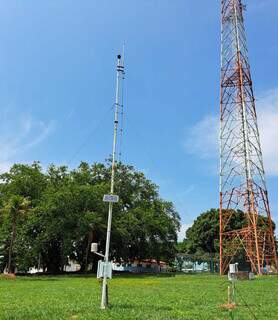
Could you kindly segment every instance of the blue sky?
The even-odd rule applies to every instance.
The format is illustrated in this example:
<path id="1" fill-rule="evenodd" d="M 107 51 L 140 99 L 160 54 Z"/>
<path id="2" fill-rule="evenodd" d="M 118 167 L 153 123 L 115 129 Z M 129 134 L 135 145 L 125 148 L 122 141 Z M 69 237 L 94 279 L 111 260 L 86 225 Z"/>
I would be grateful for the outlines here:
<path id="1" fill-rule="evenodd" d="M 218 206 L 218 158 L 217 141 L 219 97 L 220 43 L 220 1 L 158 0 L 113 0 L 6 1 L 0 0 L 0 102 L 1 114 L 0 137 L 0 170 L 5 170 L 14 162 L 29 163 L 37 159 L 45 166 L 52 162 L 56 164 L 68 164 L 74 168 L 82 159 L 89 162 L 102 161 L 111 153 L 113 115 L 111 109 L 114 102 L 115 82 L 115 60 L 124 40 L 126 44 L 125 120 L 122 160 L 145 172 L 147 176 L 160 185 L 161 196 L 173 201 L 182 218 L 183 231 L 201 211 Z M 246 24 L 254 87 L 257 99 L 266 170 L 273 216 L 278 220 L 278 76 L 278 35 L 278 0 L 255 0 L 247 2 Z"/>

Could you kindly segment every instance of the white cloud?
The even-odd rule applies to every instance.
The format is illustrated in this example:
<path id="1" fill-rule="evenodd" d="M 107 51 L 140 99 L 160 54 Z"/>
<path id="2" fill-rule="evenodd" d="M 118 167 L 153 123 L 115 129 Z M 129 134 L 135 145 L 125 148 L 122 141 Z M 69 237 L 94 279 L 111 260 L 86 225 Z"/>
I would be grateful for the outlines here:
<path id="1" fill-rule="evenodd" d="M 259 98 L 257 102 L 258 118 L 258 122 L 260 131 L 262 148 L 264 163 L 267 174 L 274 175 L 278 175 L 278 150 L 277 146 L 278 138 L 278 88 L 267 92 Z"/>
<path id="2" fill-rule="evenodd" d="M 267 174 L 272 175 L 278 175 L 278 150 L 277 146 L 278 136 L 278 88 L 270 90 L 259 96 L 256 104 L 258 117 L 258 122 L 260 133 L 263 155 L 264 163 Z M 201 158 L 209 159 L 207 158 L 217 159 L 219 154 L 219 119 L 217 115 L 207 115 L 193 126 L 186 134 L 184 145 L 186 152 L 193 154 Z"/>
<path id="3" fill-rule="evenodd" d="M 31 148 L 34 147 L 42 142 L 53 130 L 55 126 L 55 125 L 54 121 L 50 121 L 49 123 L 45 123 L 42 121 L 37 121 L 39 122 L 34 122 L 33 125 L 32 130 L 36 130 L 38 134 L 39 135 L 34 136 L 27 142 L 23 148 L 26 150 Z"/>
<path id="4" fill-rule="evenodd" d="M 11 168 L 12 164 L 11 162 L 1 161 L 0 162 L 0 174 L 3 173 L 7 172 Z"/>
<path id="5" fill-rule="evenodd" d="M 218 139 L 219 125 L 217 117 L 212 115 L 208 115 L 198 122 L 189 130 L 187 130 L 184 145 L 185 149 L 188 153 L 196 155 L 202 158 L 215 158 L 218 153 Z"/>
<path id="6" fill-rule="evenodd" d="M 190 185 L 186 188 L 184 188 L 186 189 L 182 191 L 177 194 L 177 198 L 182 199 L 186 196 L 187 196 L 192 193 L 195 189 L 195 186 L 194 185 Z"/>
<path id="7" fill-rule="evenodd" d="M 192 224 L 183 224 L 180 229 L 179 233 L 178 234 L 178 242 L 182 242 L 184 240 L 185 236 L 185 234 L 186 230 L 192 226 Z"/>
<path id="8" fill-rule="evenodd" d="M 33 117 L 27 114 L 17 114 L 14 112 L 6 111 L 5 120 L 2 125 L 0 131 L 0 172 L 4 172 L 8 170 L 14 162 L 18 162 L 20 161 L 18 157 L 25 152 L 28 151 L 38 145 L 47 138 L 47 136 L 54 130 L 55 124 L 53 120 L 47 123 L 43 121 L 34 119 Z"/>

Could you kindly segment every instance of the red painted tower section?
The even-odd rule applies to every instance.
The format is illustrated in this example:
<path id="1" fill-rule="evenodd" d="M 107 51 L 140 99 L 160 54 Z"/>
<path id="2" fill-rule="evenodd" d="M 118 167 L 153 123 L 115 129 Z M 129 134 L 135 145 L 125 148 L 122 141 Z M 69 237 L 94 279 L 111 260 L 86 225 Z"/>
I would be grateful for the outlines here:
<path id="1" fill-rule="evenodd" d="M 261 274 L 263 267 L 267 265 L 277 271 L 278 267 L 274 232 L 272 223 L 265 177 L 257 118 L 248 54 L 243 14 L 245 8 L 240 0 L 222 0 L 222 10 L 221 23 L 222 27 L 221 72 L 220 133 L 220 274 L 225 274 L 230 263 L 235 262 L 236 255 L 243 249 L 252 271 Z M 231 222 L 237 210 L 244 211 L 244 227 L 236 230 L 231 229 Z"/>

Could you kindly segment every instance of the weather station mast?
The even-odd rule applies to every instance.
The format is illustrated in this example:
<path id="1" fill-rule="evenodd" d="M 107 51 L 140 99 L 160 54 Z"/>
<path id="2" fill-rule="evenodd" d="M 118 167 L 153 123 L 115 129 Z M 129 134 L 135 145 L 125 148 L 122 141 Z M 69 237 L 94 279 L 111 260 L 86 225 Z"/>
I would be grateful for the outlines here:
<path id="1" fill-rule="evenodd" d="M 119 202 L 119 197 L 116 195 L 114 195 L 115 169 L 116 161 L 116 153 L 117 139 L 119 119 L 119 110 L 121 106 L 119 100 L 120 102 L 120 88 L 121 82 L 124 78 L 124 64 L 121 55 L 117 55 L 117 66 L 116 70 L 117 74 L 116 79 L 116 96 L 114 116 L 114 130 L 113 139 L 112 154 L 111 175 L 111 179 L 110 194 L 104 196 L 104 201 L 109 203 L 108 216 L 107 228 L 106 245 L 104 259 L 104 267 L 102 287 L 101 309 L 106 309 L 108 306 L 108 289 L 107 280 L 109 276 L 112 272 L 112 266 L 109 260 L 109 256 L 111 233 L 113 203 Z"/>
<path id="2" fill-rule="evenodd" d="M 277 272 L 278 266 L 275 239 L 266 184 L 258 124 L 248 54 L 243 14 L 245 7 L 240 0 L 222 0 L 221 31 L 221 64 L 220 133 L 220 262 L 220 274 L 225 274 L 238 253 L 243 251 L 252 271 L 260 275 L 263 273 L 263 268 L 267 266 L 272 267 L 274 272 Z M 235 231 L 231 226 L 236 210 L 241 210 L 244 214 L 245 226 Z"/>
<path id="3" fill-rule="evenodd" d="M 113 203 L 117 203 L 119 200 L 119 196 L 114 193 L 115 180 L 116 162 L 116 155 L 117 141 L 119 121 L 119 114 L 123 114 L 123 97 L 124 96 L 120 97 L 120 92 L 122 92 L 124 76 L 125 76 L 124 61 L 123 57 L 120 55 L 117 56 L 116 79 L 116 97 L 114 107 L 114 127 L 113 136 L 112 155 L 111 172 L 110 193 L 103 196 L 103 201 L 108 203 L 108 213 L 107 230 L 105 251 L 104 255 L 98 252 L 98 243 L 91 243 L 91 252 L 92 252 L 104 258 L 98 262 L 97 278 L 102 279 L 101 309 L 108 309 L 108 279 L 112 279 L 112 264 L 109 258 L 110 246 L 112 223 Z M 124 46 L 123 48 L 123 55 L 124 53 Z"/>

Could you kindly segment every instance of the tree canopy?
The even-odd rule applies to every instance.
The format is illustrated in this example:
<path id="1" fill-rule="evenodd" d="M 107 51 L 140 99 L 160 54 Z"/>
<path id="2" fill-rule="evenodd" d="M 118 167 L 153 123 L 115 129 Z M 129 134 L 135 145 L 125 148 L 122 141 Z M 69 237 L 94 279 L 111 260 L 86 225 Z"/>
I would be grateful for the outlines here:
<path id="1" fill-rule="evenodd" d="M 219 209 L 212 209 L 199 215 L 190 228 L 186 232 L 186 248 L 188 253 L 207 253 L 214 254 L 219 252 Z M 240 229 L 244 225 L 245 221 L 244 213 L 239 210 L 234 212 L 229 223 L 230 230 Z"/>
<path id="2" fill-rule="evenodd" d="M 102 200 L 104 194 L 109 193 L 109 187 L 111 170 L 110 163 L 95 163 L 91 165 L 82 161 L 77 169 L 70 170 L 65 166 L 57 166 L 51 165 L 45 173 L 39 163 L 35 162 L 31 165 L 16 164 L 7 172 L 0 176 L 0 209 L 0 264 L 0 271 L 8 265 L 10 247 L 12 241 L 11 268 L 26 271 L 31 267 L 43 268 L 46 272 L 55 273 L 61 272 L 70 258 L 75 260 L 80 264 L 83 271 L 87 270 L 89 264 L 96 265 L 96 257 L 90 253 L 90 246 L 93 241 L 99 243 L 100 250 L 104 252 L 108 206 Z M 113 219 L 111 245 L 111 258 L 118 260 L 154 258 L 158 260 L 172 260 L 175 255 L 177 235 L 180 225 L 180 218 L 172 203 L 161 199 L 159 195 L 158 186 L 146 178 L 143 173 L 137 171 L 131 166 L 117 163 L 115 182 L 115 189 L 121 201 L 113 206 Z M 28 203 L 28 207 L 24 207 L 24 214 L 16 214 L 17 219 L 12 219 L 11 203 L 15 197 L 19 197 L 21 204 Z M 16 230 L 15 236 L 12 235 L 12 230 Z"/>
<path id="3" fill-rule="evenodd" d="M 192 257 L 192 259 L 199 260 L 208 261 L 213 258 L 217 262 L 219 255 L 219 209 L 211 209 L 201 214 L 200 214 L 189 229 L 187 229 L 183 243 L 179 244 L 178 249 L 181 255 L 187 255 Z M 227 227 L 227 231 L 241 229 L 242 227 L 246 227 L 247 223 L 245 215 L 243 211 L 239 210 L 234 211 L 229 222 L 229 230 Z M 236 258 L 238 262 L 244 263 L 245 257 L 244 249 L 238 251 Z M 262 220 L 266 219 L 265 217 L 259 216 L 258 225 L 262 225 Z M 273 221 L 273 229 L 275 229 L 275 225 Z"/>

